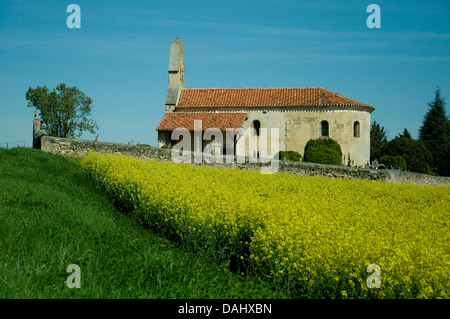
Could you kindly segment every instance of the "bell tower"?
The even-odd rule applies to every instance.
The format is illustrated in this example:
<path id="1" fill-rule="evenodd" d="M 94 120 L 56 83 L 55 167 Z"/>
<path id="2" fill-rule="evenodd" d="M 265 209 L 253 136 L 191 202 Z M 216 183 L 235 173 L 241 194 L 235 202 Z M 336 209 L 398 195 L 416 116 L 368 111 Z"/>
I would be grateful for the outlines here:
<path id="1" fill-rule="evenodd" d="M 169 72 L 169 80 L 167 93 L 166 98 L 165 106 L 166 112 L 173 112 L 175 108 L 178 98 L 181 89 L 184 88 L 184 75 L 185 69 L 184 64 L 183 41 L 177 37 L 177 39 L 171 41 L 171 47 L 170 52 L 168 74 Z"/>

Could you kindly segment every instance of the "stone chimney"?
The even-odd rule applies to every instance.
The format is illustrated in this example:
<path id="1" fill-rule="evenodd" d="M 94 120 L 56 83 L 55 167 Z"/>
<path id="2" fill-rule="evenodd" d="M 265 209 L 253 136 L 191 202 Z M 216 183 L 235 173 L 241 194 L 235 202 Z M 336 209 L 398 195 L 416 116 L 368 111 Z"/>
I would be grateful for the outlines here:
<path id="1" fill-rule="evenodd" d="M 177 37 L 177 39 L 171 41 L 171 45 L 169 61 L 169 81 L 167 93 L 166 98 L 166 112 L 173 112 L 175 108 L 178 98 L 181 89 L 184 88 L 184 70 L 185 72 L 184 64 L 183 41 Z"/>

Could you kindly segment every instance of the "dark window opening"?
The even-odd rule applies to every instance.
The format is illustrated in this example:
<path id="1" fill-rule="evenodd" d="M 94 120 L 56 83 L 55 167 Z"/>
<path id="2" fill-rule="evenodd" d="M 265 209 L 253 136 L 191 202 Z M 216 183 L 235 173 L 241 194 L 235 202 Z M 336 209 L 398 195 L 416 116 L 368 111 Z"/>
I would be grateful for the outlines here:
<path id="1" fill-rule="evenodd" d="M 261 135 L 260 134 L 260 121 L 256 120 L 253 121 L 254 134 L 257 136 Z"/>
<path id="2" fill-rule="evenodd" d="M 326 137 L 330 136 L 329 135 L 329 125 L 327 121 L 322 121 L 321 124 L 321 136 Z"/>
<path id="3" fill-rule="evenodd" d="M 353 133 L 354 137 L 360 137 L 360 124 L 357 120 L 355 123 L 354 121 Z"/>

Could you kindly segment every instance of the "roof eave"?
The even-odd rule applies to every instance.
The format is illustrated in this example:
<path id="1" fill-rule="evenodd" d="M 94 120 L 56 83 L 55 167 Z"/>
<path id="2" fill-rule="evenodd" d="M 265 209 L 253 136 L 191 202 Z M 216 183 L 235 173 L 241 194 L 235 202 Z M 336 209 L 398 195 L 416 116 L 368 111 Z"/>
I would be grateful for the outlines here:
<path id="1" fill-rule="evenodd" d="M 287 109 L 285 110 L 299 109 L 328 108 L 336 108 L 341 109 L 345 108 L 356 109 L 362 109 L 370 111 L 376 110 L 372 105 L 358 104 L 311 104 L 309 105 L 292 105 L 288 106 L 270 105 L 246 106 L 242 105 L 242 106 L 237 105 L 229 106 L 189 106 L 181 107 L 177 106 L 175 109 L 175 112 L 218 112 L 228 111 L 241 112 L 247 110 L 276 110 L 274 109 L 280 110 Z"/>

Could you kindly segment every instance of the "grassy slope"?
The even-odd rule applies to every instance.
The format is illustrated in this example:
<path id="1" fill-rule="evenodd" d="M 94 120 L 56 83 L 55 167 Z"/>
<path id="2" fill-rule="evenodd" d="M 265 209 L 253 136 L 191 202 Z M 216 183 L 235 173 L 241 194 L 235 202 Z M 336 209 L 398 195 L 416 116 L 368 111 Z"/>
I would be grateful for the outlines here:
<path id="1" fill-rule="evenodd" d="M 271 289 L 257 278 L 249 277 L 243 278 L 208 260 L 179 249 L 170 242 L 155 235 L 121 213 L 84 177 L 79 160 L 64 158 L 25 148 L 17 148 L 10 150 L 0 149 L 0 298 L 286 298 L 282 294 Z M 69 275 L 66 271 L 68 264 L 78 264 L 81 269 L 81 289 L 69 289 L 65 283 Z"/>

